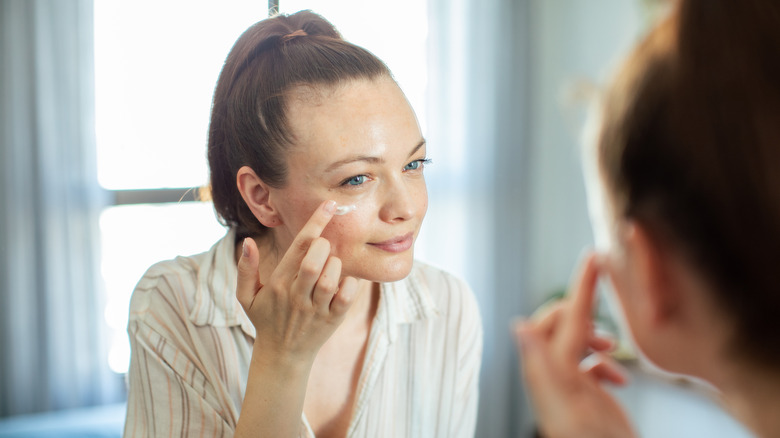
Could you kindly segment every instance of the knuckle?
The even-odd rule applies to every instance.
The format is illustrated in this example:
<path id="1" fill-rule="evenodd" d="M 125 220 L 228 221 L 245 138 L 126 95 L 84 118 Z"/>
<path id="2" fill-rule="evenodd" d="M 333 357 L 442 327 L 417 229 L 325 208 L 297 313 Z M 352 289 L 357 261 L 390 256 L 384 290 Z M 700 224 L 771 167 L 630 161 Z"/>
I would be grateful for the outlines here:
<path id="1" fill-rule="evenodd" d="M 314 277 L 318 276 L 322 268 L 316 263 L 308 260 L 304 260 L 301 264 L 300 268 L 300 272 L 302 276 L 309 277 Z"/>
<path id="2" fill-rule="evenodd" d="M 347 306 L 348 302 L 344 294 L 338 293 L 334 296 L 333 300 L 333 304 L 338 311 L 342 310 Z"/>
<path id="3" fill-rule="evenodd" d="M 264 292 L 262 293 L 266 293 L 266 290 L 274 296 L 280 296 L 287 287 L 281 280 L 277 279 L 273 279 L 267 284 L 263 286 Z"/>
<path id="4" fill-rule="evenodd" d="M 331 293 L 334 293 L 338 287 L 337 283 L 332 278 L 327 276 L 322 276 L 316 285 L 323 291 Z"/>
<path id="5" fill-rule="evenodd" d="M 311 245 L 312 241 L 309 239 L 303 238 L 299 238 L 295 243 L 295 244 L 300 252 L 304 252 L 304 253 L 308 251 Z"/>
<path id="6" fill-rule="evenodd" d="M 247 276 L 251 275 L 254 269 L 253 268 L 250 263 L 249 263 L 245 260 L 241 260 L 237 265 L 237 269 L 240 276 Z"/>

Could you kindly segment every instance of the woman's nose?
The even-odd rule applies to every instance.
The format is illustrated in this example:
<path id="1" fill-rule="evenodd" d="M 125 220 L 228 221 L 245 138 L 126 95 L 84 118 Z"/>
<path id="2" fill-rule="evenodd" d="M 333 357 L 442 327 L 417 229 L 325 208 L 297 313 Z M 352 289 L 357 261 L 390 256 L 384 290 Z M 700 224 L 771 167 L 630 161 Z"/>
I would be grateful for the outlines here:
<path id="1" fill-rule="evenodd" d="M 405 221 L 415 217 L 427 202 L 427 192 L 424 181 L 406 181 L 402 177 L 388 182 L 385 187 L 382 194 L 382 206 L 380 209 L 380 217 L 383 221 L 391 223 Z"/>

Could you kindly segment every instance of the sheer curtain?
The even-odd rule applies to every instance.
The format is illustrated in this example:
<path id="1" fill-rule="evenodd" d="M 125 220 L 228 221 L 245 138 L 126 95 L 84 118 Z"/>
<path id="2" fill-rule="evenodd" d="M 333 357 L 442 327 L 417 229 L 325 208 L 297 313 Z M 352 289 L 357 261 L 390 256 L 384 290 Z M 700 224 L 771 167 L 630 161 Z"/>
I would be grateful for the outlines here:
<path id="1" fill-rule="evenodd" d="M 431 199 L 424 237 L 426 246 L 440 249 L 435 253 L 426 256 L 465 278 L 474 290 L 479 302 L 485 331 L 480 394 L 480 409 L 476 437 L 521 436 L 518 427 L 530 424 L 520 388 L 513 343 L 509 335 L 509 321 L 527 308 L 526 273 L 529 258 L 527 212 L 530 167 L 527 157 L 527 112 L 528 2 L 521 0 L 429 0 L 429 24 L 428 143 L 435 164 L 427 175 Z"/>
<path id="2" fill-rule="evenodd" d="M 0 191 L 0 355 L 0 416 L 99 404 L 122 399 L 123 384 L 120 377 L 110 372 L 106 362 L 106 330 L 102 313 L 104 302 L 99 270 L 98 213 L 104 201 L 96 179 L 94 131 L 92 0 L 1 0 L 0 7 L 0 168 L 4 179 Z"/>

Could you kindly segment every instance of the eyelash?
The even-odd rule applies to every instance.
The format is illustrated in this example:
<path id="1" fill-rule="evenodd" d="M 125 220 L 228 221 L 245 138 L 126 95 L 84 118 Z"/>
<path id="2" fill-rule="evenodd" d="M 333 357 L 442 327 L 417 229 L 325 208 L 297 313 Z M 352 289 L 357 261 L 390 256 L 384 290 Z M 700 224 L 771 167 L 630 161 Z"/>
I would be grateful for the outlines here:
<path id="1" fill-rule="evenodd" d="M 409 171 L 416 171 L 421 170 L 427 165 L 431 164 L 432 160 L 428 158 L 424 158 L 422 159 L 414 160 L 407 164 L 404 168 L 404 172 Z M 350 185 L 349 182 L 357 178 L 368 178 L 368 176 L 364 174 L 360 174 L 347 178 L 341 182 L 340 186 L 346 186 Z M 406 169 L 406 167 L 414 163 L 419 163 L 420 166 L 414 169 Z M 364 181 L 359 184 L 352 184 L 352 186 L 357 187 L 363 185 L 365 181 Z"/>
<path id="2" fill-rule="evenodd" d="M 415 160 L 407 164 L 405 167 L 410 165 L 414 163 L 419 163 L 420 166 L 423 166 L 415 169 L 405 169 L 406 171 L 411 170 L 421 170 L 427 165 L 431 164 L 432 160 L 428 158 L 425 158 L 421 159 Z"/>

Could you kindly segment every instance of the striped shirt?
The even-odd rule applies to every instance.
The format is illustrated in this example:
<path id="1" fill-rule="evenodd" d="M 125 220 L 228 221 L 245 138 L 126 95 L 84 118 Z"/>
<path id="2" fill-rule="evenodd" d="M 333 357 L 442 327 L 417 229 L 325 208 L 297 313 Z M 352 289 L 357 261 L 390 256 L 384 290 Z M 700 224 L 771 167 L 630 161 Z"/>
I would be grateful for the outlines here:
<path id="1" fill-rule="evenodd" d="M 237 269 L 234 259 L 234 234 L 230 232 L 207 252 L 189 257 L 181 257 L 153 265 L 138 283 L 131 300 L 128 330 L 132 351 L 128 380 L 128 403 L 125 437 L 213 437 L 232 436 L 238 419 L 246 386 L 255 330 L 235 297 Z M 399 282 L 381 284 L 379 304 L 369 335 L 368 346 L 357 388 L 357 395 L 347 437 L 408 437 L 431 438 L 473 437 L 475 428 L 482 343 L 482 327 L 476 302 L 469 287 L 462 281 L 444 271 L 416 261 L 410 275 Z M 316 436 L 302 414 L 300 436 L 310 438 Z"/>

